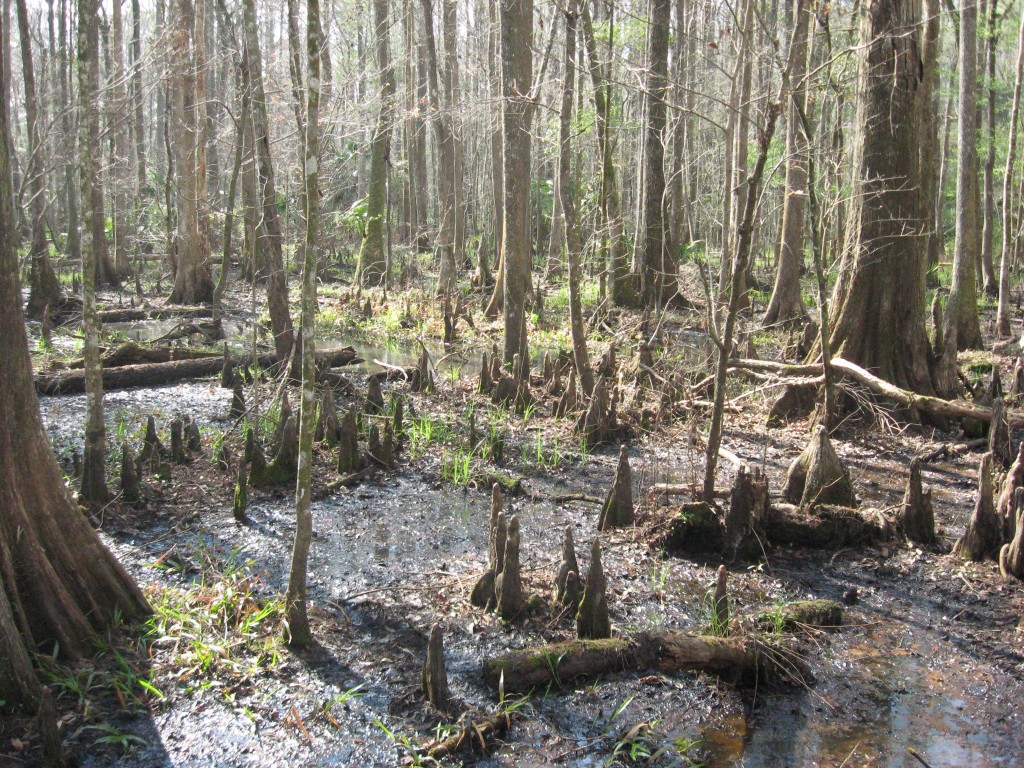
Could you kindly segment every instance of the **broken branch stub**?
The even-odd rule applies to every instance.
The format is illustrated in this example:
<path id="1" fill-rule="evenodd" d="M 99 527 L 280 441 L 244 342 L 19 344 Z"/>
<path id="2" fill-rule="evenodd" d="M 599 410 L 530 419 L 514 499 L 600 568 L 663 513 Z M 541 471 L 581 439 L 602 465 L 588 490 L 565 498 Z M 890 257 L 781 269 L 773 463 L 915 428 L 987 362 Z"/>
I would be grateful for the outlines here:
<path id="1" fill-rule="evenodd" d="M 599 518 L 598 529 L 602 531 L 617 527 L 622 527 L 630 525 L 634 522 L 634 511 L 631 469 L 628 458 L 628 449 L 624 444 L 620 449 L 617 468 L 610 488 L 607 495 Z"/>
<path id="2" fill-rule="evenodd" d="M 856 500 L 848 473 L 832 446 L 825 426 L 819 425 L 815 427 L 811 441 L 798 458 L 794 460 L 789 469 L 783 493 L 787 502 L 804 507 L 811 507 L 818 504 L 829 504 L 852 507 L 856 506 Z"/>

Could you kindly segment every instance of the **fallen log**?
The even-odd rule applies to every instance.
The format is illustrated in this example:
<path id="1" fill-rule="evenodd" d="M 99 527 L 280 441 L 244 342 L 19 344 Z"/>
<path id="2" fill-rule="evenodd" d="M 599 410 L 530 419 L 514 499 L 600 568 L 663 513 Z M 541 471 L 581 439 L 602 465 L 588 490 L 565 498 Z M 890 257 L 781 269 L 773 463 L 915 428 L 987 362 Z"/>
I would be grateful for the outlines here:
<path id="1" fill-rule="evenodd" d="M 598 640 L 574 640 L 514 651 L 484 660 L 483 680 L 489 687 L 498 688 L 500 682 L 506 691 L 526 691 L 549 684 L 562 685 L 580 677 L 591 677 L 618 672 L 654 670 L 668 674 L 686 671 L 705 671 L 740 681 L 763 681 L 766 677 L 803 678 L 806 666 L 793 646 L 779 634 L 757 634 L 728 637 L 693 634 L 677 630 L 663 630 Z M 843 606 L 829 601 L 807 601 L 795 604 L 786 615 L 785 627 L 821 626 L 832 627 L 842 624 Z"/>
<path id="2" fill-rule="evenodd" d="M 992 419 L 992 409 L 962 400 L 946 400 L 905 390 L 881 379 L 855 364 L 842 358 L 832 358 L 831 368 L 851 380 L 861 384 L 877 394 L 884 396 L 909 409 L 915 409 L 932 415 L 961 419 L 973 419 L 989 424 Z M 731 361 L 732 366 L 745 369 L 769 371 L 781 376 L 818 376 L 822 374 L 821 364 L 792 365 L 769 361 L 740 359 Z M 1024 428 L 1024 412 L 1006 412 L 1011 428 Z"/>
<path id="3" fill-rule="evenodd" d="M 754 558 L 762 554 L 760 541 L 777 546 L 793 546 L 824 549 L 833 549 L 870 544 L 890 538 L 893 532 L 883 515 L 876 510 L 861 510 L 825 504 L 818 505 L 811 511 L 804 511 L 795 505 L 776 503 L 766 507 L 762 524 L 753 539 L 757 545 L 734 553 L 739 558 Z M 711 554 L 720 556 L 728 551 L 724 514 L 702 502 L 693 502 L 682 505 L 670 524 L 662 544 L 671 552 Z"/>
<path id="4" fill-rule="evenodd" d="M 200 378 L 218 375 L 223 367 L 223 357 L 218 356 L 207 358 L 122 366 L 103 369 L 103 386 L 105 391 L 130 388 L 159 386 L 183 380 Z M 35 380 L 37 393 L 41 395 L 55 395 L 78 394 L 85 391 L 84 370 L 70 370 L 36 375 Z M 362 362 L 351 346 L 340 349 L 316 353 L 317 366 L 331 368 Z M 257 362 L 261 367 L 268 368 L 276 364 L 278 360 L 274 354 L 258 355 Z M 250 362 L 252 358 L 236 358 L 233 363 L 240 367 Z"/>
<path id="5" fill-rule="evenodd" d="M 212 309 L 208 307 L 179 306 L 175 307 L 149 308 L 124 308 L 98 311 L 97 315 L 101 323 L 132 322 L 154 319 L 185 318 L 208 318 L 213 316 Z"/>
<path id="6" fill-rule="evenodd" d="M 144 346 L 131 341 L 110 349 L 105 350 L 102 355 L 102 364 L 104 368 L 110 368 L 134 365 L 161 363 L 177 361 L 215 358 L 223 362 L 223 353 L 217 352 L 180 347 L 158 347 Z M 81 370 L 84 366 L 84 360 L 78 359 L 67 364 L 66 369 L 73 370 Z"/>

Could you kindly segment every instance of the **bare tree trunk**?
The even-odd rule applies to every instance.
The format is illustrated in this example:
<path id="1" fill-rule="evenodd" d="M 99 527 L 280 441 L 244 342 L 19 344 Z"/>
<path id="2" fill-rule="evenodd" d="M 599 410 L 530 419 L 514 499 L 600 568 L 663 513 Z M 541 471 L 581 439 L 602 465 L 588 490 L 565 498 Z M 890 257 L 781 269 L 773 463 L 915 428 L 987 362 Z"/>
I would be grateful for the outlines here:
<path id="1" fill-rule="evenodd" d="M 863 367 L 899 387 L 923 394 L 933 393 L 928 357 L 929 347 L 924 325 L 925 278 L 924 223 L 919 199 L 921 120 L 927 114 L 918 85 L 922 74 L 920 8 L 913 0 L 869 0 L 862 11 L 858 70 L 853 167 L 853 188 L 847 232 L 849 243 L 832 304 L 832 352 Z"/>
<path id="2" fill-rule="evenodd" d="M 127 75 L 124 60 L 124 24 L 120 0 L 115 0 L 112 5 L 110 33 L 111 65 L 109 99 L 107 103 L 113 134 L 113 166 L 110 170 L 112 211 L 111 216 L 115 267 L 119 276 L 124 277 L 131 274 L 130 254 L 134 236 L 131 206 L 131 161 L 129 145 L 129 122 L 124 116 L 130 113 L 126 89 Z"/>
<path id="3" fill-rule="evenodd" d="M 532 74 L 533 0 L 500 0 L 501 53 L 502 71 L 504 208 L 503 230 L 504 328 L 504 363 L 510 365 L 517 354 L 528 369 L 525 303 L 529 285 L 532 259 L 532 242 L 530 222 L 530 206 L 531 136 L 530 131 Z"/>
<path id="4" fill-rule="evenodd" d="M 254 0 L 243 0 L 244 53 L 249 77 L 248 91 L 251 99 L 251 118 L 257 171 L 258 195 L 262 205 L 260 223 L 255 235 L 262 240 L 267 259 L 268 303 L 275 348 L 278 358 L 284 360 L 289 357 L 294 341 L 294 335 L 288 300 L 287 278 L 284 270 L 281 228 L 270 148 L 269 122 L 267 114 L 267 101 L 263 85 L 262 62 Z"/>
<path id="5" fill-rule="evenodd" d="M 980 253 L 980 243 L 977 218 L 978 208 L 977 105 L 977 4 L 967 1 L 960 10 L 960 41 L 958 109 L 958 137 L 956 234 L 952 282 L 943 320 L 944 349 L 940 350 L 943 360 L 940 370 L 945 371 L 938 382 L 940 394 L 951 396 L 959 386 L 955 374 L 957 350 L 980 347 L 982 342 L 976 303 L 977 296 L 975 266 Z"/>
<path id="6" fill-rule="evenodd" d="M 434 107 L 431 119 L 434 129 L 438 157 L 437 170 L 439 214 L 438 250 L 440 255 L 440 270 L 437 290 L 440 295 L 448 294 L 454 289 L 457 277 L 456 239 L 457 195 L 455 184 L 455 142 L 451 110 L 452 104 L 442 94 L 439 79 L 439 63 L 433 21 L 433 8 L 431 0 L 421 0 L 424 20 L 425 42 L 428 59 L 428 80 L 430 100 Z"/>
<path id="7" fill-rule="evenodd" d="M 582 2 L 583 35 L 588 57 L 588 66 L 594 91 L 597 138 L 599 149 L 601 209 L 604 217 L 604 224 L 612 289 L 612 301 L 617 306 L 631 306 L 635 298 L 632 278 L 623 247 L 623 220 L 618 182 L 614 158 L 615 144 L 610 123 L 611 113 L 611 93 L 610 76 L 599 61 L 593 26 L 593 22 L 588 2 Z M 609 46 L 614 42 L 610 36 Z"/>
<path id="8" fill-rule="evenodd" d="M 375 41 L 379 76 L 380 103 L 377 124 L 371 145 L 370 175 L 367 205 L 367 222 L 356 269 L 356 283 L 363 285 L 379 285 L 386 282 L 385 220 L 387 215 L 388 167 L 390 163 L 390 153 L 391 127 L 396 86 L 390 59 L 388 31 L 388 0 L 374 0 Z"/>
<path id="9" fill-rule="evenodd" d="M 81 262 L 81 224 L 79 212 L 78 190 L 74 152 L 77 142 L 72 121 L 72 109 L 64 109 L 61 118 L 61 133 L 65 142 L 64 165 L 64 184 L 67 201 L 67 219 L 68 234 L 66 252 L 71 262 L 77 264 Z M 60 72 L 58 83 L 60 98 L 63 103 L 70 105 L 72 99 L 68 73 L 71 69 L 68 50 L 68 0 L 61 0 L 58 30 L 60 38 L 59 66 Z"/>
<path id="10" fill-rule="evenodd" d="M 1013 240 L 1013 223 L 1012 180 L 1016 157 L 1022 85 L 1024 81 L 1024 15 L 1021 16 L 1012 105 L 1009 126 L 1009 136 L 1006 162 L 1003 181 L 1003 195 L 1002 238 L 999 283 L 999 295 L 996 326 L 996 336 L 1005 337 L 1011 335 L 1010 316 L 1010 280 Z"/>
<path id="11" fill-rule="evenodd" d="M 0 400 L 7 406 L 0 413 L 0 554 L 0 687 L 9 706 L 32 710 L 42 686 L 33 673 L 32 658 L 37 653 L 59 653 L 64 659 L 90 657 L 96 632 L 107 627 L 115 617 L 137 619 L 150 613 L 144 597 L 67 495 L 62 476 L 42 424 L 32 381 L 32 368 L 23 318 L 15 247 L 13 197 L 9 160 L 8 103 L 0 100 L 0 336 Z M 91 47 L 88 43 L 90 23 L 84 23 L 79 30 L 80 72 L 88 72 Z M 80 0 L 79 19 L 95 19 L 95 9 L 89 0 Z M 90 76 L 82 73 L 88 97 Z"/>
<path id="12" fill-rule="evenodd" d="M 808 44 L 811 11 L 798 0 L 794 0 L 792 49 L 789 54 L 793 93 L 787 108 L 786 178 L 775 283 L 771 299 L 763 321 L 765 325 L 791 322 L 803 318 L 807 312 L 803 303 L 800 282 L 804 243 L 804 224 L 806 213 L 808 145 L 797 112 L 806 105 Z"/>
<path id="13" fill-rule="evenodd" d="M 319 0 L 307 0 L 307 77 L 306 124 L 304 170 L 306 211 L 305 244 L 303 270 L 301 332 L 302 363 L 298 469 L 296 492 L 296 528 L 286 600 L 289 644 L 304 648 L 312 642 L 306 607 L 308 556 L 312 538 L 311 487 L 316 401 L 315 395 L 316 373 L 314 325 L 316 310 L 319 209 L 319 107 L 321 83 L 320 45 L 321 39 Z"/>
<path id="14" fill-rule="evenodd" d="M 32 232 L 29 254 L 31 268 L 30 277 L 30 292 L 26 311 L 29 317 L 40 318 L 47 306 L 55 308 L 62 304 L 64 299 L 63 291 L 49 260 L 49 247 L 46 235 L 46 172 L 43 161 L 43 146 L 40 134 L 39 114 L 31 45 L 31 37 L 26 0 L 17 0 L 16 6 L 20 38 L 26 122 L 29 151 L 29 158 L 26 169 L 30 197 L 28 210 Z"/>
<path id="15" fill-rule="evenodd" d="M 666 190 L 664 170 L 664 150 L 666 119 L 666 97 L 668 93 L 668 55 L 671 14 L 671 0 L 651 0 L 647 44 L 648 63 L 645 84 L 645 102 L 646 106 L 643 186 L 641 191 L 643 216 L 637 236 L 637 247 L 641 252 L 641 293 L 645 304 L 653 309 L 676 294 L 676 272 L 674 256 L 668 250 L 667 224 L 665 214 Z"/>
<path id="16" fill-rule="evenodd" d="M 204 59 L 202 10 L 206 0 L 197 0 L 194 8 L 190 0 L 176 0 L 171 27 L 172 68 L 172 106 L 174 162 L 177 182 L 176 200 L 177 218 L 176 249 L 177 263 L 174 286 L 170 298 L 171 302 L 191 304 L 212 302 L 214 288 L 210 264 L 209 215 L 206 184 L 205 143 L 206 121 L 199 116 L 205 114 Z"/>
<path id="17" fill-rule="evenodd" d="M 86 419 L 80 497 L 89 503 L 103 503 L 110 497 L 105 478 L 105 460 L 106 452 L 102 376 L 99 335 L 100 323 L 97 315 L 96 296 L 100 260 L 102 256 L 100 242 L 95 227 L 99 163 L 98 54 L 98 23 L 95 0 L 78 0 L 79 27 L 77 37 L 77 61 L 81 115 L 79 121 L 79 147 L 81 198 L 86 206 L 82 216 L 86 224 L 82 246 L 83 254 L 83 318 L 86 397 Z M 102 219 L 102 210 L 97 215 Z"/>
<path id="18" fill-rule="evenodd" d="M 570 0 L 565 13 L 565 39 L 559 139 L 560 137 L 558 180 L 559 195 L 561 200 L 568 263 L 570 326 L 575 364 L 581 386 L 588 398 L 594 389 L 593 373 L 590 364 L 582 312 L 580 290 L 581 277 L 579 264 L 581 244 L 573 192 L 571 168 L 572 155 L 571 138 L 571 125 L 573 94 L 575 86 L 577 19 L 575 0 Z"/>
<path id="19" fill-rule="evenodd" d="M 999 28 L 998 0 L 989 0 L 984 50 L 987 68 L 987 86 L 986 123 L 987 143 L 985 163 L 983 169 L 982 232 L 982 243 L 981 254 L 984 292 L 991 297 L 996 297 L 998 293 L 998 281 L 995 275 L 993 259 L 993 249 L 994 231 L 997 220 L 995 209 L 994 188 L 996 97 L 995 81 L 996 71 L 996 49 L 999 38 Z"/>

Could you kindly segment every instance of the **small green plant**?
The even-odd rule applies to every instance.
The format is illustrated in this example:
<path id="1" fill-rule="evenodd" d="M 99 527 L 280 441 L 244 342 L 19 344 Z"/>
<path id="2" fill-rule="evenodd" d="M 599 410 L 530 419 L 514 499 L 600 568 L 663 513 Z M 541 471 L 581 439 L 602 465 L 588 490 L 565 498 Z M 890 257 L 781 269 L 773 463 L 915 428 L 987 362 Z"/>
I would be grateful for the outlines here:
<path id="1" fill-rule="evenodd" d="M 467 451 L 457 449 L 452 453 L 445 452 L 442 456 L 440 474 L 442 481 L 447 481 L 462 488 L 468 486 L 471 476 L 471 454 Z"/>
<path id="2" fill-rule="evenodd" d="M 707 629 L 708 634 L 715 637 L 727 637 L 731 634 L 728 619 L 730 612 L 728 609 L 730 601 L 726 596 L 726 610 L 723 614 L 716 610 L 715 604 L 714 589 L 712 588 L 706 592 L 699 611 L 701 622 Z"/>
<path id="3" fill-rule="evenodd" d="M 127 733 L 111 725 L 106 724 L 84 725 L 78 732 L 80 734 L 86 731 L 97 731 L 103 734 L 93 742 L 97 745 L 109 745 L 117 747 L 127 754 L 136 749 L 147 745 L 146 740 L 136 735 Z"/>
<path id="4" fill-rule="evenodd" d="M 406 753 L 401 764 L 415 767 L 440 765 L 437 760 L 428 756 L 407 736 L 393 732 L 377 718 L 373 718 L 373 722 L 392 742 Z"/>
<path id="5" fill-rule="evenodd" d="M 770 634 L 781 635 L 785 629 L 786 617 L 783 609 L 786 603 L 783 599 L 777 599 L 769 610 L 762 612 L 758 615 L 758 624 L 763 627 Z"/>

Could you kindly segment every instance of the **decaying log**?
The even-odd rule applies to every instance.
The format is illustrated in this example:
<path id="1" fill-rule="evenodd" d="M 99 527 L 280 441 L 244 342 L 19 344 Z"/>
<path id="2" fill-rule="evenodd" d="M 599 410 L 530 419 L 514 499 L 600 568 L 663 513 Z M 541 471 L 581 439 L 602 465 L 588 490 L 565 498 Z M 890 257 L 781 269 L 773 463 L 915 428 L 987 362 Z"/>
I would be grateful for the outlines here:
<path id="1" fill-rule="evenodd" d="M 443 639 L 440 625 L 435 623 L 429 634 L 427 654 L 422 673 L 422 685 L 424 694 L 432 706 L 439 711 L 444 712 L 448 710 L 450 699 L 444 656 Z"/>
<path id="2" fill-rule="evenodd" d="M 518 515 L 513 515 L 509 520 L 502 567 L 495 580 L 495 590 L 497 601 L 497 613 L 507 621 L 514 619 L 524 612 L 527 605 L 523 590 L 520 569 L 520 536 Z"/>
<path id="3" fill-rule="evenodd" d="M 993 496 L 992 478 L 993 458 L 989 452 L 982 456 L 979 468 L 978 489 L 975 507 L 964 533 L 954 544 L 953 553 L 975 562 L 987 559 L 997 559 L 1003 540 L 1003 526 L 996 514 Z"/>
<path id="4" fill-rule="evenodd" d="M 600 539 L 595 537 L 591 550 L 591 562 L 585 583 L 584 592 L 576 619 L 577 637 L 581 639 L 602 639 L 611 637 L 611 628 L 606 595 L 607 583 L 602 563 Z"/>
<path id="5" fill-rule="evenodd" d="M 1010 467 L 1014 459 L 1010 429 L 1003 397 L 996 397 L 992 404 L 992 420 L 989 426 L 988 441 L 988 451 L 992 453 L 995 466 L 1005 470 Z M 996 372 L 994 381 L 998 381 L 998 376 Z"/>
<path id="6" fill-rule="evenodd" d="M 738 557 L 751 558 L 761 554 L 763 545 L 786 546 L 831 549 L 869 544 L 888 539 L 891 535 L 891 529 L 884 516 L 876 510 L 862 510 L 830 505 L 819 505 L 809 512 L 795 505 L 780 503 L 766 506 L 763 527 L 763 544 L 754 536 L 750 548 L 736 553 Z M 663 544 L 670 552 L 691 553 L 718 556 L 728 553 L 724 516 L 715 508 L 699 502 L 680 505 L 663 539 Z"/>
<path id="7" fill-rule="evenodd" d="M 243 522 L 246 518 L 248 499 L 248 467 L 244 455 L 239 461 L 233 500 L 233 505 L 232 510 L 234 519 L 239 522 Z"/>
<path id="8" fill-rule="evenodd" d="M 825 426 L 818 425 L 810 442 L 802 453 L 791 465 L 788 471 L 783 495 L 788 502 L 806 507 L 822 504 L 830 504 L 855 507 L 856 501 L 847 470 L 832 447 Z"/>
<path id="9" fill-rule="evenodd" d="M 792 632 L 807 628 L 834 628 L 842 625 L 844 610 L 841 604 L 831 600 L 818 599 L 799 601 L 783 604 L 757 616 L 756 626 L 763 631 L 774 631 Z"/>
<path id="10" fill-rule="evenodd" d="M 1006 577 L 1013 576 L 1024 581 L 1024 489 L 1018 487 L 1014 493 L 1014 500 L 1012 506 L 1015 522 L 1013 539 L 1008 544 L 1004 544 L 1001 548 L 999 558 L 1000 571 Z"/>
<path id="11" fill-rule="evenodd" d="M 924 489 L 922 485 L 920 460 L 916 458 L 911 461 L 907 487 L 902 503 L 897 513 L 897 526 L 909 540 L 922 545 L 934 545 L 937 541 L 930 489 Z"/>
<path id="12" fill-rule="evenodd" d="M 562 551 L 562 559 L 556 574 L 554 596 L 557 602 L 568 609 L 576 611 L 582 598 L 582 594 L 580 590 L 579 567 L 577 560 L 571 524 L 567 525 L 564 532 Z"/>
<path id="13" fill-rule="evenodd" d="M 208 318 L 214 315 L 210 307 L 170 306 L 168 307 L 146 309 L 142 308 L 126 308 L 97 311 L 98 318 L 101 323 L 135 322 L 156 319 L 183 318 Z"/>
<path id="14" fill-rule="evenodd" d="M 218 354 L 200 359 L 178 360 L 169 362 L 123 366 L 103 369 L 103 391 L 141 387 L 159 386 L 184 380 L 208 377 L 220 373 L 223 367 L 223 360 Z M 84 392 L 84 372 L 80 370 L 67 370 L 53 373 L 38 374 L 35 378 L 37 394 L 44 395 L 80 394 Z M 342 349 L 317 353 L 317 364 L 329 367 L 337 367 L 362 362 L 351 346 Z M 277 363 L 276 355 L 271 354 L 258 356 L 257 363 L 264 368 L 269 368 Z M 250 361 L 246 359 L 234 360 L 234 365 L 243 365 Z"/>
<path id="15" fill-rule="evenodd" d="M 598 530 L 603 531 L 618 527 L 624 527 L 630 525 L 634 522 L 634 510 L 631 467 L 628 458 L 628 448 L 623 444 L 620 448 L 617 468 L 599 517 Z"/>
<path id="16" fill-rule="evenodd" d="M 219 358 L 220 353 L 183 347 L 148 346 L 132 341 L 128 341 L 106 350 L 100 358 L 103 368 L 111 368 L 135 365 L 163 363 L 188 360 L 206 360 Z M 67 370 L 79 370 L 84 368 L 84 359 L 76 359 L 59 368 Z"/>
<path id="17" fill-rule="evenodd" d="M 423 748 L 428 758 L 439 760 L 456 754 L 466 748 L 486 754 L 490 742 L 504 734 L 510 727 L 515 718 L 514 714 L 503 711 L 482 720 L 475 720 L 470 717 L 461 718 L 459 723 L 465 723 L 458 731 L 442 740 L 426 745 Z"/>
<path id="18" fill-rule="evenodd" d="M 505 691 L 527 691 L 550 684 L 563 685 L 582 677 L 593 677 L 623 671 L 643 672 L 650 669 L 669 674 L 685 671 L 705 671 L 742 682 L 758 683 L 775 676 L 802 682 L 806 666 L 797 650 L 782 636 L 771 634 L 725 637 L 699 635 L 673 630 L 637 633 L 622 637 L 590 640 L 582 639 L 513 651 L 485 660 L 482 674 L 485 684 L 496 689 L 502 679 Z M 842 605 L 828 601 L 808 601 L 804 604 L 794 604 L 788 625 L 797 628 L 809 626 L 828 628 L 840 625 L 843 619 Z"/>

